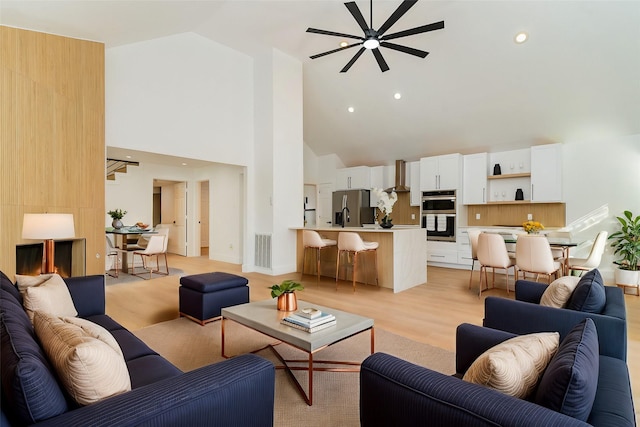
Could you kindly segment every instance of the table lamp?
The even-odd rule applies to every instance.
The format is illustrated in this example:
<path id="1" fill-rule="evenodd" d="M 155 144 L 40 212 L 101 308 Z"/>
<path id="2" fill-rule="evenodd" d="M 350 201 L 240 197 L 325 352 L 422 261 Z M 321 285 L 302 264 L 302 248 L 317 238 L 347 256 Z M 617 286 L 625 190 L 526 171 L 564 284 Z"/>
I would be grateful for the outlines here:
<path id="1" fill-rule="evenodd" d="M 55 244 L 54 239 L 63 239 L 75 237 L 74 223 L 73 214 L 50 214 L 46 213 L 42 214 L 25 213 L 23 220 L 22 239 L 29 239 L 44 240 L 44 246 L 43 257 L 44 263 L 43 274 L 55 273 L 54 260 L 54 252 Z"/>

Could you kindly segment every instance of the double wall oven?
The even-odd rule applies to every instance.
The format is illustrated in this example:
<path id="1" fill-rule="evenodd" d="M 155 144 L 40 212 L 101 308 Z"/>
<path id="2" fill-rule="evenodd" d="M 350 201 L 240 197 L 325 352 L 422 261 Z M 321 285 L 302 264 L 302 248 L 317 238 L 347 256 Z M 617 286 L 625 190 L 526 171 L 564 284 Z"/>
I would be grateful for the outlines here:
<path id="1" fill-rule="evenodd" d="M 427 240 L 437 241 L 456 242 L 456 190 L 441 190 L 439 191 L 430 191 L 422 193 L 422 228 L 426 228 Z"/>

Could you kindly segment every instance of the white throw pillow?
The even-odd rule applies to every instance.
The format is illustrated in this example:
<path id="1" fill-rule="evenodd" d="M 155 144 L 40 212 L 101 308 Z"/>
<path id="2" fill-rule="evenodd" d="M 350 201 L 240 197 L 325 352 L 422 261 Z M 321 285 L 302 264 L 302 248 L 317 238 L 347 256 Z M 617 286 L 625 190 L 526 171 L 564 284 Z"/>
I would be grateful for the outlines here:
<path id="1" fill-rule="evenodd" d="M 567 303 L 570 298 L 580 279 L 578 276 L 563 276 L 553 281 L 547 288 L 543 294 L 540 301 L 540 305 L 558 308 L 562 308 L 566 307 Z"/>
<path id="2" fill-rule="evenodd" d="M 489 349 L 476 359 L 465 374 L 463 380 L 488 387 L 517 398 L 526 398 L 533 392 L 540 378 L 559 346 L 559 332 L 544 332 L 518 336 L 503 342 Z"/>
<path id="3" fill-rule="evenodd" d="M 131 390 L 131 383 L 127 367 L 121 350 L 114 338 L 106 329 L 85 319 L 75 318 L 61 318 L 42 312 L 34 312 L 34 319 L 35 331 L 45 351 L 57 374 L 70 396 L 80 405 L 86 405 L 97 402 L 105 398 Z"/>
<path id="4" fill-rule="evenodd" d="M 33 276 L 16 275 L 16 280 L 18 287 L 23 297 L 23 305 L 33 323 L 33 313 L 37 311 L 42 311 L 57 316 L 67 316 L 74 317 L 78 315 L 67 286 L 62 278 L 57 274 L 47 274 L 49 275 Z"/>

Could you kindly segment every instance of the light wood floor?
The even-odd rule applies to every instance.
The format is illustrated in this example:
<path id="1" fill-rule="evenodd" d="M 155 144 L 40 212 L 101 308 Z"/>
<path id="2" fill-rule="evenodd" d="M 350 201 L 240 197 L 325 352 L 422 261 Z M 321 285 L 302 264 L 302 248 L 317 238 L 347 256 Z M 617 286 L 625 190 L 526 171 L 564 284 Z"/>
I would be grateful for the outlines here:
<path id="1" fill-rule="evenodd" d="M 306 275 L 301 279 L 300 274 L 289 274 L 281 276 L 269 276 L 257 273 L 242 273 L 239 265 L 223 263 L 209 260 L 205 257 L 183 257 L 169 254 L 169 266 L 183 270 L 187 274 L 221 271 L 243 275 L 249 279 L 251 301 L 270 298 L 268 287 L 285 279 L 295 279 L 302 282 L 306 289 L 297 294 L 300 299 L 373 318 L 377 327 L 411 339 L 455 351 L 455 330 L 460 323 L 482 324 L 485 296 L 495 296 L 513 298 L 513 291 L 508 296 L 505 289 L 497 289 L 483 292 L 481 299 L 477 295 L 478 272 L 474 272 L 474 285 L 469 289 L 469 271 L 434 267 L 428 267 L 428 283 L 396 294 L 389 289 L 360 284 L 354 294 L 350 282 L 340 281 L 337 291 L 334 279 L 322 278 L 318 284 L 314 275 Z M 178 298 L 179 276 L 169 276 L 146 281 L 142 280 L 108 286 L 106 291 L 107 313 L 128 329 L 133 330 L 178 317 Z M 634 397 L 640 396 L 640 305 L 640 297 L 626 295 L 628 323 L 628 360 Z M 497 285 L 504 287 L 504 275 L 496 275 Z M 640 407 L 640 402 L 636 397 L 636 407 Z"/>

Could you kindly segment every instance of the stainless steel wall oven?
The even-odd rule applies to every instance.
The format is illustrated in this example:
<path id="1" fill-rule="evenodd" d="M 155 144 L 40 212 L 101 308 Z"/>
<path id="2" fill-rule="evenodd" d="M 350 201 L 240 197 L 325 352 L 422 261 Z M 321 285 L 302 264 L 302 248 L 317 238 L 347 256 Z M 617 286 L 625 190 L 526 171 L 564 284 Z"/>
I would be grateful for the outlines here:
<path id="1" fill-rule="evenodd" d="M 427 240 L 452 242 L 456 242 L 456 190 L 445 190 L 441 191 L 431 191 L 422 193 L 422 228 L 426 228 Z"/>

